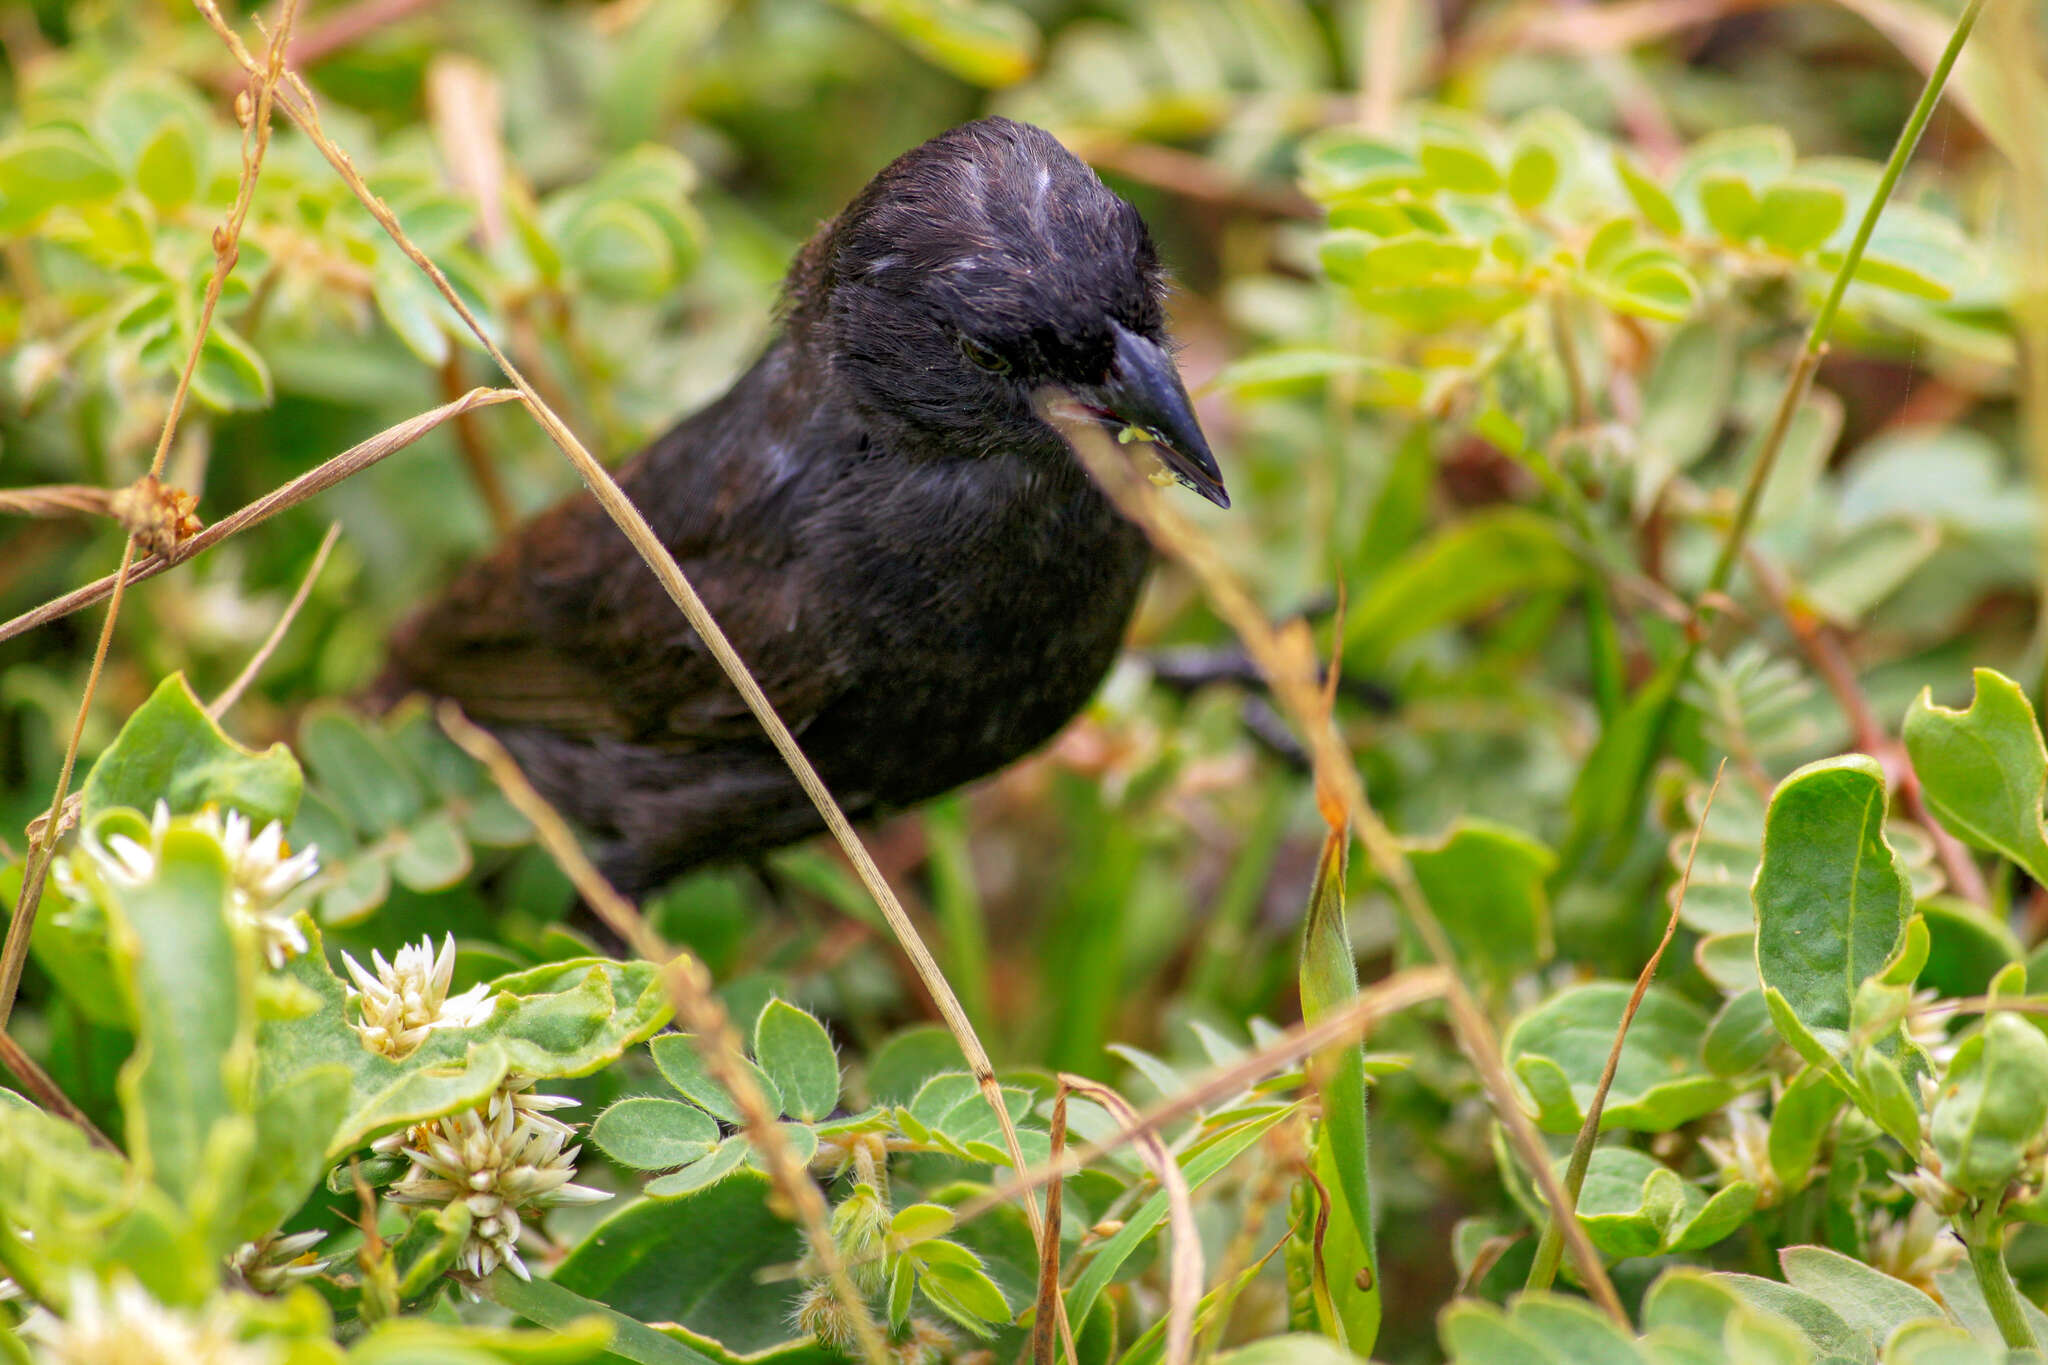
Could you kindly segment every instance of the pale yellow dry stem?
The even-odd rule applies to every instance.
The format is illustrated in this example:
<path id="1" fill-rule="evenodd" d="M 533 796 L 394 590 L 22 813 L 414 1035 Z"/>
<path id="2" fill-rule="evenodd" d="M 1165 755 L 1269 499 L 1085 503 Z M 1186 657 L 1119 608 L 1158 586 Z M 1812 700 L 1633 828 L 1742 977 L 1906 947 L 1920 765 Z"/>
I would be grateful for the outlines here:
<path id="1" fill-rule="evenodd" d="M 1375 1022 L 1422 1002 L 1443 997 L 1449 988 L 1449 974 L 1439 967 L 1406 969 L 1366 988 L 1342 1009 L 1310 1024 L 1297 1025 L 1267 1046 L 1212 1071 L 1144 1113 L 1139 1120 L 1101 1140 L 1076 1147 L 958 1207 L 955 1221 L 964 1223 L 1016 1198 L 1021 1193 L 1068 1177 L 1146 1133 L 1157 1132 L 1298 1063 L 1318 1050 L 1359 1041 Z"/>
<path id="2" fill-rule="evenodd" d="M 1323 705 L 1315 657 L 1305 634 L 1283 639 L 1203 535 L 1142 476 L 1096 421 L 1066 410 L 1055 393 L 1040 397 L 1040 414 L 1063 432 L 1096 480 L 1128 518 L 1145 529 L 1156 547 L 1191 570 L 1217 614 L 1232 628 L 1313 757 L 1318 785 L 1344 810 L 1379 875 L 1389 884 L 1403 913 L 1435 962 L 1452 971 L 1445 994 L 1453 1027 L 1491 1099 L 1495 1113 L 1550 1208 L 1563 1208 L 1569 1203 L 1539 1134 L 1518 1102 L 1490 1024 L 1455 971 L 1457 955 L 1422 893 L 1399 842 L 1374 811 L 1359 773 Z M 1565 1237 L 1582 1281 L 1603 1309 L 1622 1324 L 1628 1320 L 1606 1270 L 1582 1226 L 1574 1219 L 1564 1221 Z"/>
<path id="3" fill-rule="evenodd" d="M 254 111 L 244 126 L 243 163 L 236 196 L 227 218 L 213 233 L 214 263 L 192 340 L 147 474 L 150 481 L 160 480 L 224 284 L 237 259 L 239 234 L 248 212 L 268 142 L 270 111 L 299 0 L 282 0 L 280 20 L 263 66 L 247 66 L 259 85 Z M 22 885 L 0 953 L 0 1031 L 5 1029 L 16 996 L 42 891 L 82 738 L 128 582 L 138 555 L 139 538 L 131 533 L 125 544 L 106 614 L 85 683 L 44 826 L 46 838 L 30 841 Z"/>
<path id="4" fill-rule="evenodd" d="M 445 422 L 466 411 L 522 399 L 515 390 L 477 388 L 450 402 L 408 419 L 370 437 L 180 542 L 171 553 L 139 559 L 127 581 L 136 584 L 194 557 L 233 536 L 336 485 L 365 468 L 402 450 Z M 0 642 L 79 610 L 110 595 L 121 575 L 113 573 L 0 624 Z"/>
<path id="5" fill-rule="evenodd" d="M 368 188 L 345 153 L 325 133 L 309 88 L 293 73 L 287 72 L 277 103 L 310 140 L 396 244 L 421 269 L 524 398 L 527 409 L 574 466 L 600 504 L 640 554 L 738 692 L 804 790 L 881 911 L 958 1042 L 982 1092 L 996 1115 L 1013 1167 L 1022 1171 L 1026 1164 L 1013 1121 L 1004 1106 L 992 1064 L 956 996 L 902 906 L 849 821 L 673 557 L 609 474 L 545 401 L 484 328 L 435 263 L 408 238 L 389 207 Z M 253 57 L 221 16 L 214 0 L 193 1 L 244 69 L 257 70 Z M 1026 1199 L 1025 1212 L 1037 1246 L 1049 1234 L 1037 1201 Z"/>
<path id="6" fill-rule="evenodd" d="M 1202 1294 L 1203 1258 L 1190 1190 L 1184 1172 L 1155 1129 L 1144 1128 L 1136 1111 L 1123 1097 L 1109 1087 L 1075 1075 L 1061 1073 L 1058 1103 L 1064 1105 L 1067 1094 L 1078 1094 L 1098 1104 L 1130 1132 L 1132 1144 L 1167 1194 L 1169 1235 L 1168 1304 L 1164 1365 L 1187 1365 L 1192 1353 L 1195 1314 Z"/>
<path id="7" fill-rule="evenodd" d="M 217 721 L 235 706 L 279 645 L 308 598 L 340 534 L 340 523 L 331 522 L 299 586 L 267 636 L 236 677 L 207 708 L 208 716 Z"/>
<path id="8" fill-rule="evenodd" d="M 742 1114 L 746 1138 L 761 1153 L 774 1184 L 798 1216 L 812 1250 L 853 1324 L 864 1354 L 873 1365 L 889 1365 L 887 1346 L 829 1231 L 829 1213 L 822 1194 L 795 1155 L 745 1061 L 741 1045 L 705 967 L 693 956 L 675 952 L 625 897 L 595 867 L 563 820 L 536 790 L 497 738 L 468 720 L 454 703 L 445 701 L 436 708 L 437 719 L 453 740 L 486 768 L 499 790 L 533 825 L 541 843 L 589 907 L 640 956 L 662 968 L 663 983 L 709 1074 L 731 1095 Z"/>

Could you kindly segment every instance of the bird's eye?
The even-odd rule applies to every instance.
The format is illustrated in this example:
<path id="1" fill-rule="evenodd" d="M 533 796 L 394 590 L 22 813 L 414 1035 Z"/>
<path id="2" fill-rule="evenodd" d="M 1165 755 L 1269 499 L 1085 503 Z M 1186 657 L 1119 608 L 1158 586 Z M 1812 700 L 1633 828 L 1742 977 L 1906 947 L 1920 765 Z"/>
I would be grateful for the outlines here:
<path id="1" fill-rule="evenodd" d="M 963 332 L 959 337 L 959 343 L 963 354 L 977 367 L 995 374 L 1004 374 L 1010 372 L 1011 366 L 1007 358 Z"/>

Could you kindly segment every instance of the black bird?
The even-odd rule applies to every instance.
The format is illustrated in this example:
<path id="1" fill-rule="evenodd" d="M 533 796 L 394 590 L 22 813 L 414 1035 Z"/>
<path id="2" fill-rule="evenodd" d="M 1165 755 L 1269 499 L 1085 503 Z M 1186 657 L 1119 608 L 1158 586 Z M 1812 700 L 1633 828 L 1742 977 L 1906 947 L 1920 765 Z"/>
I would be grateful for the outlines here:
<path id="1" fill-rule="evenodd" d="M 1034 397 L 1055 388 L 1114 430 L 1137 426 L 1175 477 L 1222 507 L 1229 499 L 1168 350 L 1157 254 L 1140 215 L 1043 129 L 992 117 L 953 129 L 896 159 L 800 251 L 786 279 L 777 338 L 724 396 L 670 431 L 620 470 L 619 482 L 684 568 L 842 805 L 855 816 L 906 806 L 998 769 L 1044 743 L 1087 701 L 1116 655 L 1150 559 L 1143 533 L 1117 514 L 1063 438 L 1040 417 Z M 594 500 L 581 493 L 544 512 L 397 633 L 382 694 L 417 690 L 451 698 L 501 737 L 545 796 L 594 835 L 603 868 L 625 891 L 641 893 L 700 863 L 752 856 L 821 829 L 817 814 L 701 643 Z"/>

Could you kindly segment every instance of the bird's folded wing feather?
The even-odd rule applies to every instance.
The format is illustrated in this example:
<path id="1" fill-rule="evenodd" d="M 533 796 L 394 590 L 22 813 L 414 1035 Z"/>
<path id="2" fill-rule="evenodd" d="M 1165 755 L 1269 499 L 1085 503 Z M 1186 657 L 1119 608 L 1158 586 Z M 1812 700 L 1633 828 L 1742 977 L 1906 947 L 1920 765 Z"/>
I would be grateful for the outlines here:
<path id="1" fill-rule="evenodd" d="M 755 738 L 760 726 L 665 590 L 585 497 L 556 508 L 496 554 L 477 564 L 394 641 L 393 661 L 402 684 L 451 698 L 484 724 L 543 728 L 574 736 L 683 748 Z M 841 690 L 846 672 L 815 652 L 826 632 L 797 628 L 807 593 L 789 564 L 744 560 L 686 545 L 678 547 L 678 561 L 730 637 L 748 642 L 746 661 L 783 720 L 797 732 Z"/>

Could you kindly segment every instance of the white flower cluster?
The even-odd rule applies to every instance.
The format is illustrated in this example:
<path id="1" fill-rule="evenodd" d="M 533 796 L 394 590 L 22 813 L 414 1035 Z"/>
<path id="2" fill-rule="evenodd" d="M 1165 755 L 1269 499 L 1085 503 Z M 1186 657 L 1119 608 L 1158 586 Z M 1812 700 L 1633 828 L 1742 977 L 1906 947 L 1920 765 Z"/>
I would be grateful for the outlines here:
<path id="1" fill-rule="evenodd" d="M 554 1206 L 589 1203 L 611 1198 L 609 1193 L 571 1183 L 580 1147 L 565 1147 L 575 1130 L 547 1112 L 576 1103 L 568 1098 L 527 1093 L 532 1082 L 510 1077 L 484 1106 L 419 1125 L 374 1144 L 379 1150 L 397 1150 L 410 1159 L 411 1167 L 387 1192 L 394 1202 L 422 1206 L 465 1205 L 474 1221 L 457 1263 L 471 1275 L 482 1279 L 503 1263 L 522 1279 L 531 1278 L 516 1248 L 527 1220 Z"/>
<path id="2" fill-rule="evenodd" d="M 293 855 L 287 846 L 282 823 L 274 820 L 253 835 L 251 823 L 242 813 L 209 806 L 183 823 L 212 836 L 223 848 L 230 874 L 231 910 L 255 931 L 266 960 L 274 968 L 307 950 L 308 943 L 286 901 L 290 892 L 318 872 L 317 847 L 310 845 Z M 81 838 L 78 854 L 54 865 L 53 874 L 60 891 L 72 900 L 90 900 L 76 857 L 87 857 L 105 878 L 124 887 L 138 887 L 155 878 L 163 840 L 174 822 L 166 803 L 159 800 L 151 817 L 149 847 L 124 834 L 111 834 L 103 843 L 89 834 Z"/>
<path id="3" fill-rule="evenodd" d="M 448 994 L 455 964 L 455 943 L 449 934 L 437 954 L 429 938 L 400 948 L 389 962 L 378 952 L 372 951 L 373 974 L 344 951 L 341 958 L 354 985 L 348 988 L 348 999 L 359 1007 L 359 1016 L 349 1022 L 367 1049 L 398 1061 L 415 1051 L 434 1029 L 471 1027 L 485 1022 L 495 1007 L 495 998 L 482 983 L 452 998 Z"/>
<path id="4" fill-rule="evenodd" d="M 106 1289 L 83 1271 L 73 1277 L 68 1313 L 62 1318 L 39 1313 L 24 1326 L 24 1334 L 32 1339 L 37 1365 L 272 1365 L 278 1357 L 269 1344 L 237 1341 L 237 1317 L 229 1300 L 219 1298 L 201 1317 L 162 1306 L 132 1278 L 119 1277 Z"/>

